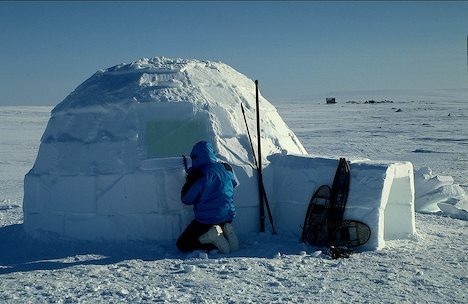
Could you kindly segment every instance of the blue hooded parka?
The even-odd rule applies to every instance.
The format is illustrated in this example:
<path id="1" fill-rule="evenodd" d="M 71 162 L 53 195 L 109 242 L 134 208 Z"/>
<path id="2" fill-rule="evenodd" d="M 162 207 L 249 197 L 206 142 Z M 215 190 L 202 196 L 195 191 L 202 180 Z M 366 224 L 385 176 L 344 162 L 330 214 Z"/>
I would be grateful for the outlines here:
<path id="1" fill-rule="evenodd" d="M 192 166 L 188 171 L 187 181 L 182 189 L 181 196 L 182 203 L 193 206 L 196 221 L 206 224 L 219 224 L 232 221 L 235 216 L 235 208 L 233 198 L 233 192 L 238 183 L 231 166 L 225 163 L 219 162 L 215 155 L 213 147 L 211 144 L 205 141 L 201 141 L 195 144 L 190 155 L 192 162 Z"/>

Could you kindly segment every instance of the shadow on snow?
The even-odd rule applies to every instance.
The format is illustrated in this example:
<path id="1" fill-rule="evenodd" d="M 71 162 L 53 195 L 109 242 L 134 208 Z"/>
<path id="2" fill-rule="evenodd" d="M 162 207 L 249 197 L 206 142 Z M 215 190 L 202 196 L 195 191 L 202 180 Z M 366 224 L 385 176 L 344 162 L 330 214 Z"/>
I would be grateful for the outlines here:
<path id="1" fill-rule="evenodd" d="M 102 265 L 111 264 L 130 259 L 155 260 L 171 257 L 172 258 L 181 257 L 174 244 L 168 242 L 164 243 L 152 241 L 133 241 L 111 242 L 91 242 L 62 239 L 56 236 L 50 235 L 45 236 L 38 239 L 33 238 L 24 232 L 22 223 L 14 225 L 6 226 L 0 228 L 0 242 L 1 246 L 0 255 L 0 275 L 8 273 L 33 271 L 36 270 L 52 270 L 65 268 L 80 265 Z M 82 255 L 98 255 L 91 258 L 87 257 L 79 257 Z"/>
<path id="2" fill-rule="evenodd" d="M 110 265 L 126 260 L 138 259 L 146 261 L 152 261 L 166 259 L 180 259 L 184 260 L 193 258 L 193 255 L 179 252 L 175 246 L 175 242 L 147 241 L 111 241 L 95 242 L 64 239 L 54 235 L 41 235 L 41 238 L 33 238 L 24 232 L 22 223 L 13 225 L 0 227 L 0 275 L 11 273 L 41 270 L 57 270 L 80 265 Z M 290 236 L 279 236 L 266 233 L 254 233 L 241 237 L 241 249 L 228 255 L 216 254 L 210 254 L 210 258 L 274 258 L 278 253 L 285 254 L 297 254 L 304 250 L 311 252 L 318 249 L 301 243 Z"/>

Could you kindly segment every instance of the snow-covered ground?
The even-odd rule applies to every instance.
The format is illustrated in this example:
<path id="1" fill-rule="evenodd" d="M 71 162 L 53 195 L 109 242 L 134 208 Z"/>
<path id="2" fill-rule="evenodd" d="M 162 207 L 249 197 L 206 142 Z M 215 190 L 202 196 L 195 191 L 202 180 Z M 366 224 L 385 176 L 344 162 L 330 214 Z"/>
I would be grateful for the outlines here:
<path id="1" fill-rule="evenodd" d="M 216 254 L 187 256 L 178 252 L 172 243 L 140 242 L 105 243 L 74 242 L 53 238 L 34 241 L 24 234 L 22 227 L 23 178 L 34 162 L 52 107 L 0 107 L 0 302 L 13 303 L 179 302 L 184 303 L 246 303 L 250 302 L 273 303 L 335 303 L 466 303 L 468 281 L 467 238 L 467 222 L 438 215 L 416 214 L 417 235 L 409 240 L 388 241 L 383 250 L 354 254 L 349 259 L 331 260 L 317 248 L 306 246 L 286 236 L 254 233 L 243 237 L 240 251 L 226 256 Z M 309 153 L 337 157 L 361 158 L 366 157 L 377 160 L 407 160 L 413 162 L 416 169 L 430 167 L 435 175 L 453 176 L 455 182 L 467 190 L 468 107 L 466 105 L 467 91 L 442 94 L 429 93 L 412 96 L 390 95 L 363 97 L 349 95 L 337 99 L 338 105 L 325 105 L 324 100 L 300 103 L 276 104 L 278 111 L 288 125 L 297 135 Z M 370 104 L 361 103 L 374 97 L 376 101 L 386 99 L 395 102 Z M 349 99 L 358 103 L 346 103 Z"/>

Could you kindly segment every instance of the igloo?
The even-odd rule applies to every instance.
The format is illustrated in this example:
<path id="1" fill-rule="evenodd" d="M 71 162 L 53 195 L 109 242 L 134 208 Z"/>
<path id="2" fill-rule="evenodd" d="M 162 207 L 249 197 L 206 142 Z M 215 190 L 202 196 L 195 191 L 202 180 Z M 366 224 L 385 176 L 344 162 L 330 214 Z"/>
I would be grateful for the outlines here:
<path id="1" fill-rule="evenodd" d="M 70 237 L 84 239 L 174 239 L 192 216 L 191 208 L 180 205 L 180 189 L 185 179 L 180 155 L 188 155 L 194 143 L 200 140 L 212 141 L 220 158 L 234 165 L 244 191 L 239 191 L 238 200 L 239 213 L 255 205 L 256 194 L 249 197 L 249 191 L 255 193 L 252 168 L 253 158 L 241 110 L 241 102 L 245 107 L 250 129 L 255 128 L 255 91 L 254 82 L 225 64 L 205 61 L 159 58 L 145 59 L 99 71 L 86 81 L 54 108 L 42 139 L 35 164 L 25 178 L 24 213 L 24 227 L 29 232 L 47 231 Z M 264 132 L 263 149 L 266 155 L 286 150 L 292 153 L 306 153 L 303 147 L 269 102 L 260 97 L 262 108 L 262 123 L 269 132 Z"/>
<path id="2" fill-rule="evenodd" d="M 24 229 L 35 237 L 46 232 L 81 240 L 152 240 L 163 241 L 174 240 L 193 217 L 191 207 L 180 204 L 180 190 L 185 177 L 181 155 L 188 155 L 193 145 L 200 140 L 207 140 L 213 143 L 220 159 L 232 164 L 240 183 L 235 194 L 238 216 L 234 223 L 239 234 L 258 231 L 258 209 L 257 180 L 254 167 L 254 159 L 241 110 L 241 103 L 245 108 L 248 127 L 256 143 L 255 85 L 253 81 L 224 63 L 216 62 L 158 57 L 118 65 L 95 73 L 53 109 L 48 125 L 43 135 L 35 164 L 24 178 Z M 304 175 L 304 170 L 291 170 L 298 163 L 285 161 L 294 155 L 310 163 L 311 159 L 298 139 L 281 118 L 273 105 L 260 95 L 262 153 L 265 166 L 265 182 L 274 216 L 279 221 L 282 232 L 296 232 L 302 221 L 296 215 L 297 211 L 284 209 L 292 202 L 284 197 L 295 197 L 296 191 L 305 193 L 302 202 L 293 200 L 293 204 L 300 204 L 304 209 L 308 203 L 307 195 L 322 177 L 313 175 L 314 169 Z M 373 209 L 378 210 L 368 221 L 375 231 L 380 231 L 384 225 L 391 226 L 396 223 L 391 216 L 385 216 L 385 223 L 378 217 L 393 199 L 378 199 L 395 184 L 392 177 L 379 175 L 383 179 L 374 188 L 373 196 L 361 210 Z M 414 234 L 414 210 L 410 210 L 413 180 L 405 179 L 404 209 L 408 217 L 404 234 Z M 280 183 L 283 188 L 285 179 L 299 181 L 290 189 L 285 189 L 280 193 L 273 188 Z M 383 237 L 379 238 L 369 248 L 382 247 Z M 399 164 L 387 163 L 379 168 L 397 168 Z M 353 191 L 361 192 L 359 184 L 352 184 Z M 372 175 L 373 165 L 369 164 L 368 172 Z M 327 163 L 330 170 L 334 166 L 332 161 Z M 413 173 L 405 170 L 409 177 Z M 394 196 L 402 195 L 394 191 Z"/>

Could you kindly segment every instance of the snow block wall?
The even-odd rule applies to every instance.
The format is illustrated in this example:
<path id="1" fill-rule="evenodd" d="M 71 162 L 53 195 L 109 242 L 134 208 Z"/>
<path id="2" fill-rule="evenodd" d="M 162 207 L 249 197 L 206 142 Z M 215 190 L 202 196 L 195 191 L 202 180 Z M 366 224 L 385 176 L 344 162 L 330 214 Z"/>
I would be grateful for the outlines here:
<path id="1" fill-rule="evenodd" d="M 33 167 L 24 179 L 24 226 L 26 231 L 34 235 L 49 232 L 72 238 L 88 240 L 147 240 L 174 240 L 193 217 L 192 209 L 180 203 L 180 190 L 184 182 L 184 172 L 181 155 L 189 155 L 193 145 L 201 139 L 213 142 L 221 160 L 232 163 L 241 184 L 236 191 L 239 221 L 237 225 L 239 232 L 257 231 L 256 182 L 252 169 L 253 157 L 240 105 L 244 104 L 248 124 L 255 142 L 255 86 L 253 81 L 223 63 L 183 59 L 153 58 L 139 60 L 130 64 L 122 64 L 96 73 L 82 84 L 53 109 L 48 125 L 42 138 L 37 158 Z M 263 132 L 262 137 L 264 157 L 283 151 L 302 154 L 307 153 L 292 131 L 288 128 L 275 109 L 267 100 L 260 96 Z"/>
<path id="2" fill-rule="evenodd" d="M 408 162 L 400 163 L 379 163 L 368 161 L 359 161 L 350 163 L 351 176 L 349 196 L 344 215 L 345 219 L 357 220 L 366 223 L 371 229 L 371 239 L 360 249 L 365 250 L 373 250 L 383 248 L 386 240 L 410 238 L 415 232 L 414 203 L 414 181 L 412 164 Z M 300 239 L 306 212 L 311 198 L 316 189 L 322 185 L 332 185 L 338 163 L 337 159 L 318 158 L 306 155 L 288 155 L 276 154 L 269 157 L 270 164 L 264 173 L 273 181 L 269 189 L 273 194 L 274 215 L 277 220 L 277 229 L 283 233 L 289 233 L 295 238 Z"/>

